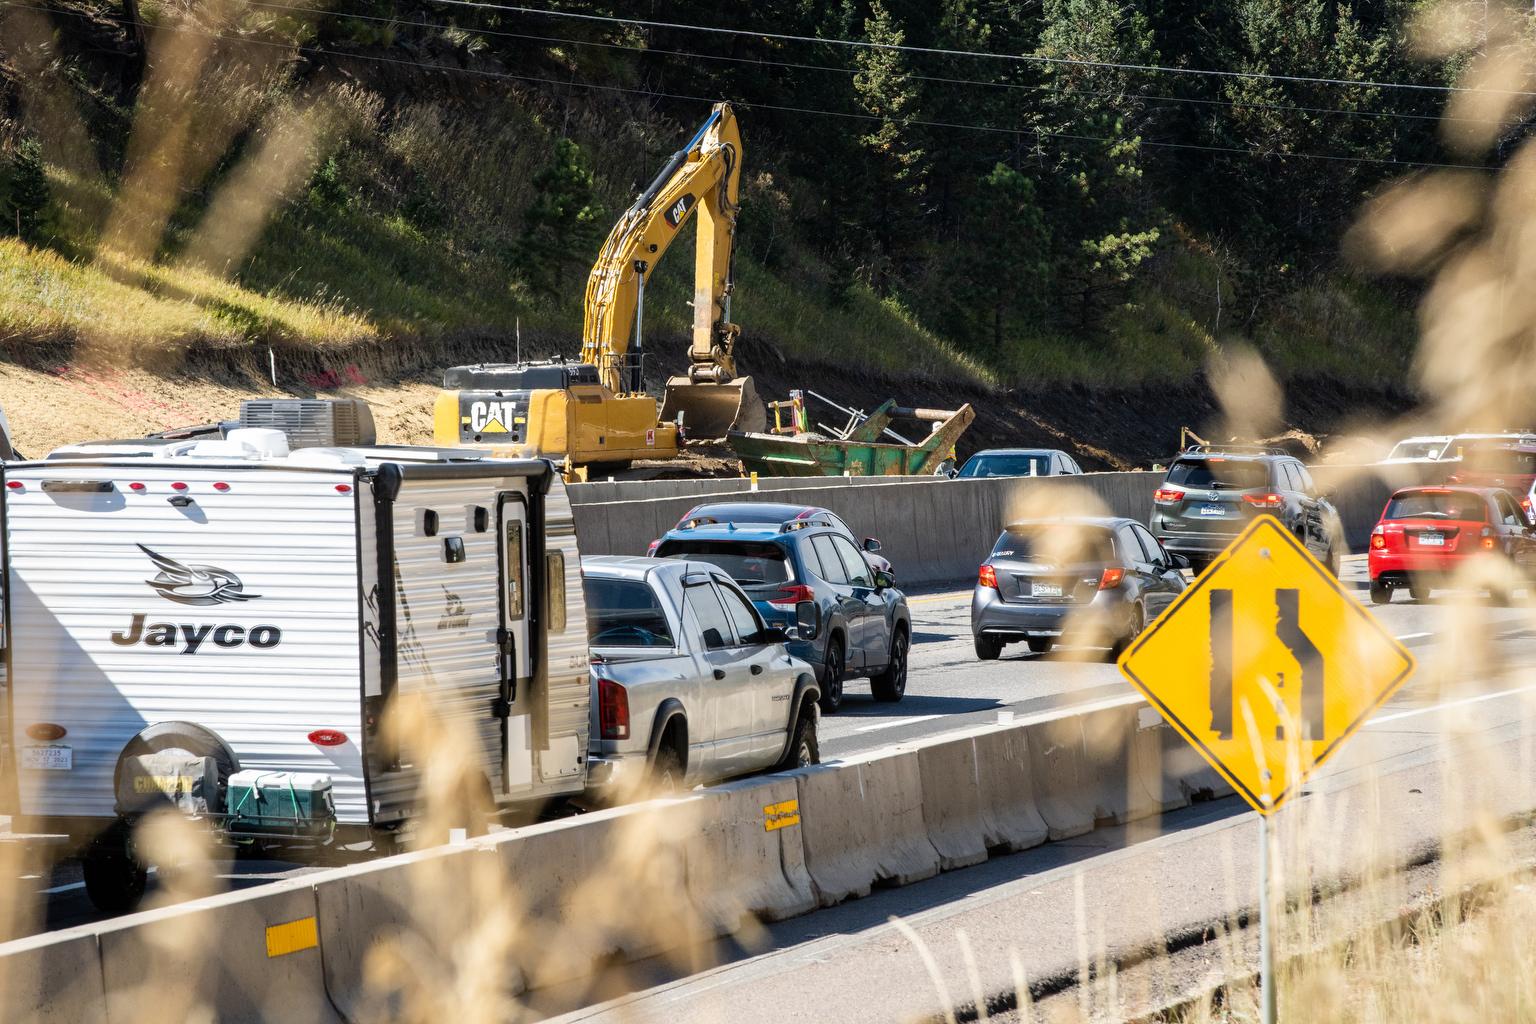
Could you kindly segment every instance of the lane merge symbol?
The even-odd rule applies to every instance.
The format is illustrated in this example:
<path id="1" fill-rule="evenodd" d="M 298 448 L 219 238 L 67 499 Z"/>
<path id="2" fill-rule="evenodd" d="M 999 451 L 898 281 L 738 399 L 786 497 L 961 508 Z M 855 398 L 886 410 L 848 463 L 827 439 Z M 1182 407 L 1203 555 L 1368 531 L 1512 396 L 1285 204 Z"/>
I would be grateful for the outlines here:
<path id="1" fill-rule="evenodd" d="M 1263 515 L 1250 524 L 1200 578 L 1120 657 L 1120 671 L 1162 715 L 1257 811 L 1267 815 L 1279 807 L 1414 673 L 1415 659 L 1276 518 Z"/>

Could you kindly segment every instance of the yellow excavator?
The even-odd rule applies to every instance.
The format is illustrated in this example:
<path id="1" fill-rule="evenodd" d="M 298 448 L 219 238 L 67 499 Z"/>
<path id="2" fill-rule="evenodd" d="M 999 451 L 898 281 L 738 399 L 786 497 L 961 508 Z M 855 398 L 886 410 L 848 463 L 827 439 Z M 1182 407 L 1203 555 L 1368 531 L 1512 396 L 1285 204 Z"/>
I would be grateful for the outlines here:
<path id="1" fill-rule="evenodd" d="M 733 350 L 740 328 L 730 321 L 731 264 L 737 217 L 742 148 L 739 131 L 729 104 L 719 102 L 690 142 L 675 154 L 614 227 L 603 246 L 587 281 L 582 349 L 579 359 L 450 367 L 434 408 L 434 438 L 440 445 L 489 447 L 501 454 L 566 461 L 570 467 L 619 466 L 634 460 L 676 458 L 682 439 L 720 439 L 731 429 L 760 431 L 766 428 L 766 412 L 749 377 L 737 377 Z M 644 388 L 642 339 L 645 279 L 692 216 L 698 217 L 694 291 L 694 322 L 687 374 L 669 379 L 661 409 Z"/>

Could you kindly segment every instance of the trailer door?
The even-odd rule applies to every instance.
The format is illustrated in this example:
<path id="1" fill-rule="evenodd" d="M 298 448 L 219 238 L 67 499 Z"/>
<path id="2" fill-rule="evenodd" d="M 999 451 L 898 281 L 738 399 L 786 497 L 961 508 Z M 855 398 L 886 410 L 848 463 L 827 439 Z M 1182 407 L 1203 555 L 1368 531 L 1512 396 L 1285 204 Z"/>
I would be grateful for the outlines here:
<path id="1" fill-rule="evenodd" d="M 504 763 L 507 789 L 511 792 L 530 786 L 534 780 L 535 738 L 533 731 L 531 681 L 532 668 L 529 623 L 528 583 L 530 576 L 528 557 L 528 510 L 524 496 L 516 493 L 502 493 L 498 499 L 498 536 L 500 540 L 501 616 L 498 637 L 503 707 L 507 710 Z"/>

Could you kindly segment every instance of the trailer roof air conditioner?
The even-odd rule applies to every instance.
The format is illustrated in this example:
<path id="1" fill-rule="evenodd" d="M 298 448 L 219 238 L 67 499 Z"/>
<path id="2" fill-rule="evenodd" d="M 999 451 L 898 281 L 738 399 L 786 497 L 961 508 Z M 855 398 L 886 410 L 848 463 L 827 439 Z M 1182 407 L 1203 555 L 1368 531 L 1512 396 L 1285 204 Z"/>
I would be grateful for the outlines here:
<path id="1" fill-rule="evenodd" d="M 248 400 L 241 403 L 240 426 L 244 428 L 257 427 L 279 430 L 288 438 L 289 448 L 370 446 L 376 443 L 376 432 L 369 405 L 360 399 L 276 399 L 272 400 Z"/>

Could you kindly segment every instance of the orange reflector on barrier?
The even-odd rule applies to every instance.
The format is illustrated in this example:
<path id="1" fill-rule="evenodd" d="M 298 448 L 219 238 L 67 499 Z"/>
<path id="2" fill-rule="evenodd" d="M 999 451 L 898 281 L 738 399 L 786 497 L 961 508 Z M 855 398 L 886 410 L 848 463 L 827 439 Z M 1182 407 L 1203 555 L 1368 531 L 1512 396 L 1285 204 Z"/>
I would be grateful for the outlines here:
<path id="1" fill-rule="evenodd" d="M 800 818 L 797 799 L 793 799 L 774 804 L 763 806 L 765 831 L 771 831 L 800 824 Z"/>
<path id="2" fill-rule="evenodd" d="M 266 950 L 268 958 L 273 958 L 318 947 L 317 921 L 313 915 L 303 918 L 266 927 Z"/>

